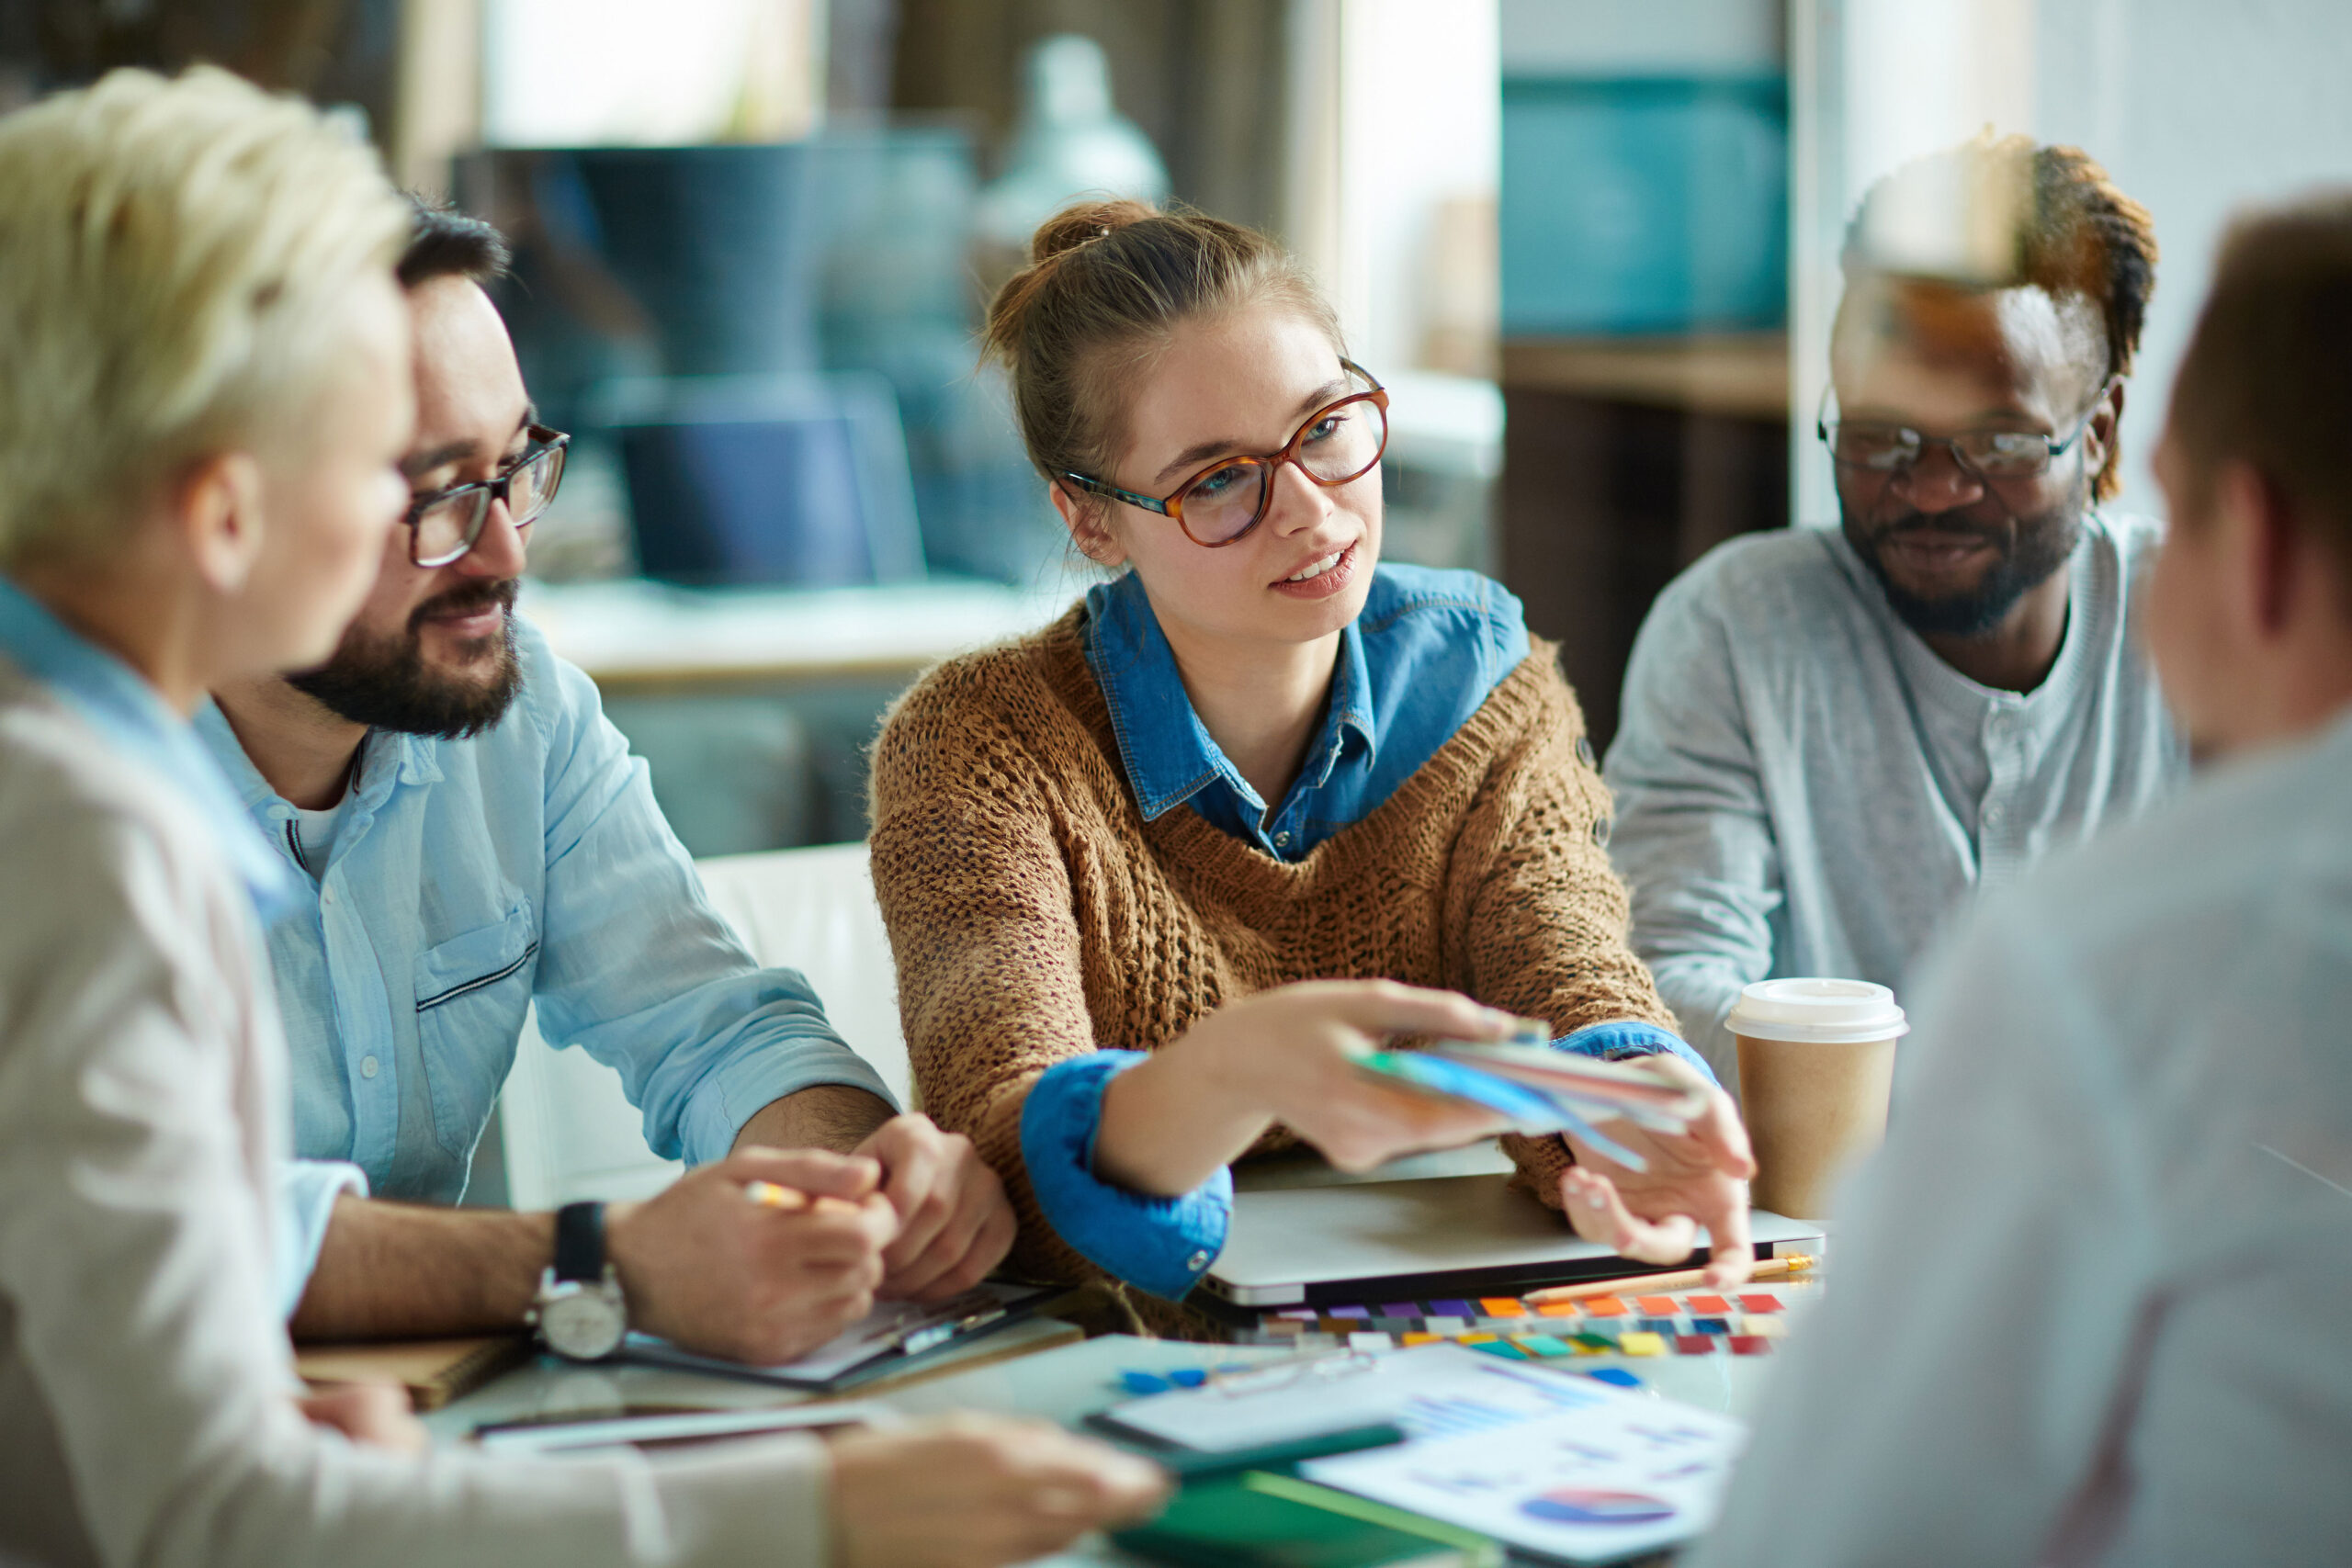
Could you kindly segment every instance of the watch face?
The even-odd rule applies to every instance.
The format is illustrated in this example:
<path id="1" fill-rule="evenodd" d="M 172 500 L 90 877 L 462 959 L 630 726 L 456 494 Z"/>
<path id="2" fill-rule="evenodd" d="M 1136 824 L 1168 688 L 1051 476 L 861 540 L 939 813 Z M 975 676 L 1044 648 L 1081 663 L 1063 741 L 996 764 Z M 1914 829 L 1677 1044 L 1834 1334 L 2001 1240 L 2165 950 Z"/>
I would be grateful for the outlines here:
<path id="1" fill-rule="evenodd" d="M 600 1359 L 617 1348 L 626 1334 L 626 1315 L 616 1292 L 605 1286 L 560 1285 L 537 1305 L 541 1335 L 549 1348 L 564 1357 L 578 1359 Z"/>

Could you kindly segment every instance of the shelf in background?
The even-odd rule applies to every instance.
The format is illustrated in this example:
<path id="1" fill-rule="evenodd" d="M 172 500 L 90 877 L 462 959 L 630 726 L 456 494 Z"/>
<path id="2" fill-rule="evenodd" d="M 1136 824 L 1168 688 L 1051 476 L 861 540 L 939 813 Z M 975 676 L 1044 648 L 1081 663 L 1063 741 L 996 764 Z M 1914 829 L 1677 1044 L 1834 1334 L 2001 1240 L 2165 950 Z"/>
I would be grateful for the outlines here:
<path id="1" fill-rule="evenodd" d="M 1512 338 L 1502 344 L 1502 383 L 1507 391 L 1547 392 L 1740 418 L 1786 421 L 1790 416 L 1788 340 L 1784 333 L 1755 333 L 1619 338 Z"/>

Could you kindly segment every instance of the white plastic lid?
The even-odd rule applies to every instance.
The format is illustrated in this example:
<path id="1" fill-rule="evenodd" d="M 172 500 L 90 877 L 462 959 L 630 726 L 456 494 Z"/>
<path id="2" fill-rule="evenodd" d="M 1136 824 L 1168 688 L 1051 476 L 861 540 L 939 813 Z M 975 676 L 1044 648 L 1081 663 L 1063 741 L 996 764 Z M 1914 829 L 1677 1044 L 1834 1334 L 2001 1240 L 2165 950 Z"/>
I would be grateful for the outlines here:
<path id="1" fill-rule="evenodd" d="M 1905 1015 L 1888 987 L 1869 982 L 1835 978 L 1781 978 L 1757 982 L 1745 987 L 1725 1024 L 1733 1032 L 1756 1039 L 1828 1043 L 1854 1043 L 1896 1038 L 1909 1032 Z"/>

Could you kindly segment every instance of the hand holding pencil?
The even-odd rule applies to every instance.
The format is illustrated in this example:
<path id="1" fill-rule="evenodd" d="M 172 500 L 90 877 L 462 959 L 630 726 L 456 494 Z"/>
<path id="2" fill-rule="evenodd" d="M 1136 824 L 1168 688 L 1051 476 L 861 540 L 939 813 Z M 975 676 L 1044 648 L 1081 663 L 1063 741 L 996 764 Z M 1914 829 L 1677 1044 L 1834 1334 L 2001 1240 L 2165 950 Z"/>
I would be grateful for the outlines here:
<path id="1" fill-rule="evenodd" d="M 785 1150 L 752 1146 L 688 1173 L 667 1190 L 642 1204 L 612 1204 L 606 1210 L 607 1247 L 628 1303 L 630 1325 L 696 1352 L 766 1366 L 789 1360 L 822 1343 L 869 1311 L 884 1271 L 883 1252 L 899 1232 L 897 1213 L 880 1190 L 881 1168 L 872 1160 L 812 1149 Z"/>

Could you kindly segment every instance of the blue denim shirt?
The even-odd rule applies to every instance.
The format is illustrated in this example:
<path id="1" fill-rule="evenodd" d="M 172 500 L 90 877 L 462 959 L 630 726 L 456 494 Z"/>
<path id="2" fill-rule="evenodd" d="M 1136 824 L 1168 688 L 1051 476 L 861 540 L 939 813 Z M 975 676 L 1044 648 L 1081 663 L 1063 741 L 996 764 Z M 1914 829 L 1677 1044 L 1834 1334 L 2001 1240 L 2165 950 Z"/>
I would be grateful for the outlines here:
<path id="1" fill-rule="evenodd" d="M 1128 780 L 1146 820 L 1184 806 L 1273 858 L 1295 863 L 1333 834 L 1368 816 L 1429 761 L 1531 650 L 1519 601 L 1498 584 L 1474 572 L 1383 564 L 1376 569 L 1363 613 L 1343 630 L 1326 713 L 1297 779 L 1272 809 L 1218 748 L 1193 710 L 1141 581 L 1130 572 L 1089 592 L 1085 655 L 1104 696 Z M 1098 1179 L 1092 1169 L 1102 1094 L 1111 1077 L 1143 1058 L 1135 1052 L 1102 1051 L 1052 1066 L 1033 1085 L 1023 1109 L 1022 1153 L 1041 1206 L 1065 1241 L 1101 1268 L 1153 1293 L 1174 1300 L 1189 1291 L 1219 1253 L 1230 1221 L 1231 1173 L 1221 1169 L 1198 1190 L 1178 1198 L 1149 1197 Z M 1704 1066 L 1679 1040 L 1654 1026 L 1633 1021 L 1597 1024 L 1560 1041 L 1562 1048 L 1612 1057 L 1669 1050 Z"/>
<path id="2" fill-rule="evenodd" d="M 286 1176 L 286 1198 L 305 1246 L 300 1277 L 280 1281 L 298 1303 L 343 1175 L 333 1160 L 356 1164 L 379 1195 L 451 1203 L 462 1195 L 471 1156 L 514 1059 L 528 1007 L 551 1045 L 578 1045 L 618 1073 L 655 1153 L 696 1163 L 725 1156 L 742 1124 L 771 1101 L 818 1084 L 849 1085 L 890 1101 L 882 1079 L 836 1036 L 808 983 L 795 970 L 760 968 L 707 900 L 690 860 L 655 806 L 645 767 L 603 715 L 594 684 L 526 625 L 517 625 L 524 685 L 508 715 L 485 733 L 458 742 L 374 730 L 367 737 L 326 863 L 305 865 L 293 808 L 260 777 L 218 709 L 207 704 L 197 724 L 295 883 L 296 907 L 270 932 L 270 951 L 292 1059 L 295 1162 Z"/>

